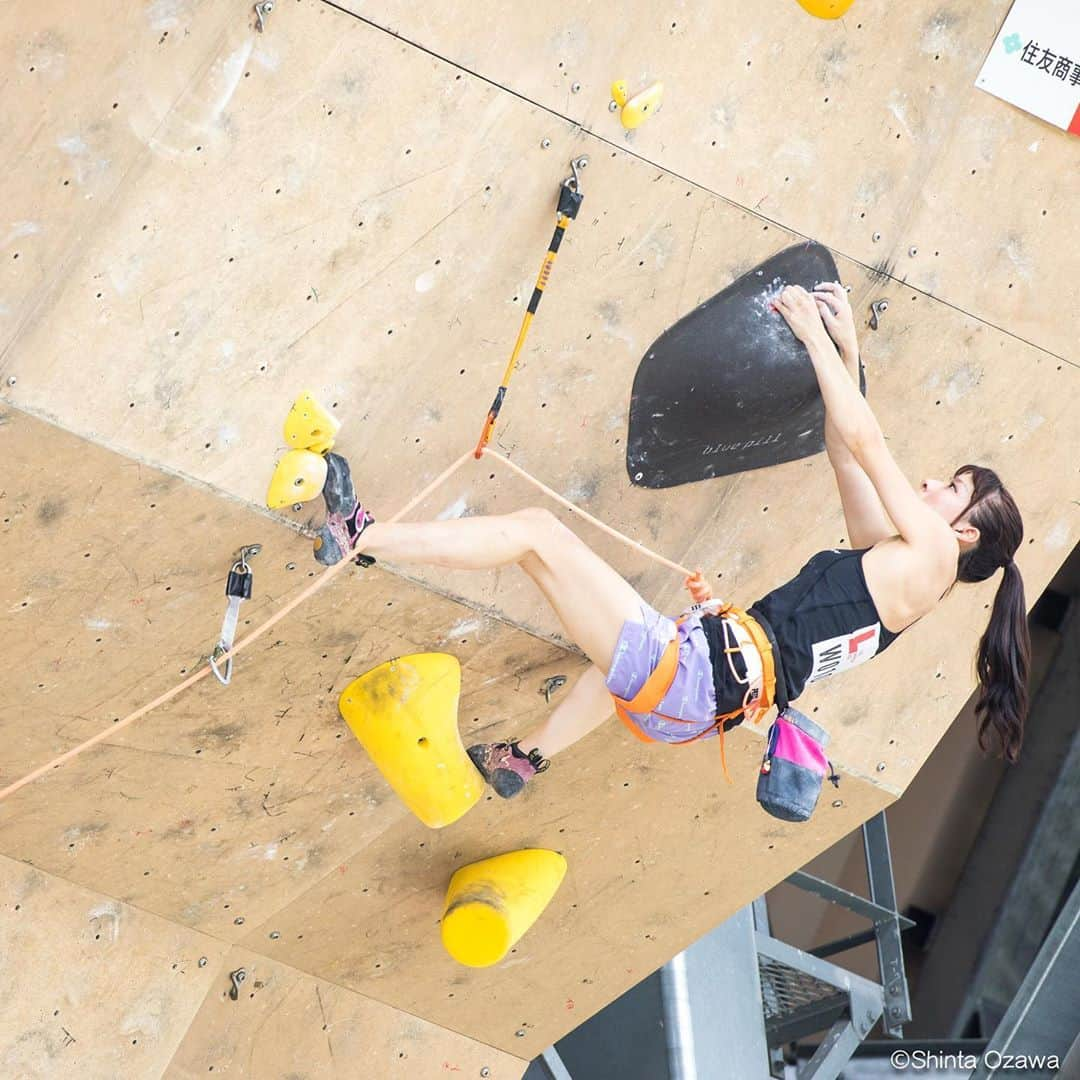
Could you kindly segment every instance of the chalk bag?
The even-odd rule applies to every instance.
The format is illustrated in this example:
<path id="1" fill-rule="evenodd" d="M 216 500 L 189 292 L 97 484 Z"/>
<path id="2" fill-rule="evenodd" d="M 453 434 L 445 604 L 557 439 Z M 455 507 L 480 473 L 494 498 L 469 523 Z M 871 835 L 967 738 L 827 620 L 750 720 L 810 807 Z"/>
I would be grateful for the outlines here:
<path id="1" fill-rule="evenodd" d="M 796 709 L 789 706 L 782 710 L 770 727 L 767 737 L 767 748 L 761 764 L 756 791 L 757 800 L 767 813 L 786 821 L 807 821 L 815 809 L 825 776 L 838 788 L 839 779 L 824 753 L 830 737 L 822 728 Z"/>

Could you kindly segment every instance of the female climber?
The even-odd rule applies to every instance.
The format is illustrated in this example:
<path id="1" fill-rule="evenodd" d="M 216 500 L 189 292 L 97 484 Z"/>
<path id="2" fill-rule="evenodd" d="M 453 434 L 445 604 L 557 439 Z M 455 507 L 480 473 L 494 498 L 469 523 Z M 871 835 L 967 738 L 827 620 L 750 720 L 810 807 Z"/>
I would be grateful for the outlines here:
<path id="1" fill-rule="evenodd" d="M 543 724 L 516 740 L 471 746 L 467 752 L 499 796 L 513 797 L 562 750 L 601 724 L 614 710 L 643 740 L 679 743 L 720 734 L 747 714 L 778 700 L 795 700 L 807 685 L 878 655 L 906 628 L 934 608 L 956 582 L 981 582 L 1003 567 L 989 622 L 978 645 L 976 667 L 980 690 L 976 706 L 978 744 L 983 751 L 990 731 L 1007 761 L 1018 761 L 1028 703 L 1029 644 L 1023 584 L 1014 559 L 1024 528 L 1016 504 L 992 469 L 965 464 L 947 480 L 926 479 L 916 491 L 893 460 L 878 422 L 858 389 L 859 355 L 852 312 L 842 285 L 824 282 L 811 293 L 796 285 L 783 288 L 773 305 L 810 353 L 826 408 L 826 446 L 836 477 L 852 549 L 817 552 L 792 580 L 771 591 L 747 610 L 698 602 L 676 621 L 657 612 L 611 567 L 548 510 L 532 506 L 510 514 L 418 523 L 377 523 L 359 506 L 341 532 L 340 543 L 388 560 L 478 570 L 516 563 L 535 583 L 591 663 Z M 698 601 L 709 600 L 699 572 L 685 582 Z M 328 542 L 328 562 L 341 557 L 336 543 Z"/>

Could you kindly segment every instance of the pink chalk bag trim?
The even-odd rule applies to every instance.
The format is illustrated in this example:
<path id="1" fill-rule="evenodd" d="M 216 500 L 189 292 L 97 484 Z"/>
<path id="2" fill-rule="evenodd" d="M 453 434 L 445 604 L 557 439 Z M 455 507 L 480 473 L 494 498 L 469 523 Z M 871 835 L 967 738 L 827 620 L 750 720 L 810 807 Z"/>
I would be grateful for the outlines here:
<path id="1" fill-rule="evenodd" d="M 835 787 L 839 787 L 839 777 L 824 753 L 830 737 L 822 728 L 789 704 L 779 714 L 767 733 L 767 746 L 759 773 L 756 796 L 763 809 L 771 815 L 786 821 L 807 821 L 815 809 L 826 774 Z"/>

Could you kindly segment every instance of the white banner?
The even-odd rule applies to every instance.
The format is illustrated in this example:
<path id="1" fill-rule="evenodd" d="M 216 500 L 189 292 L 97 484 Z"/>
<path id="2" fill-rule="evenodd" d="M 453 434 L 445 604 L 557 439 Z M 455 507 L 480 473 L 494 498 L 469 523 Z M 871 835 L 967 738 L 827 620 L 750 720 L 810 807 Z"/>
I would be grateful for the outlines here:
<path id="1" fill-rule="evenodd" d="M 1080 135 L 1080 0 L 1015 0 L 1013 5 L 976 80 L 976 86 L 1066 131 Z"/>

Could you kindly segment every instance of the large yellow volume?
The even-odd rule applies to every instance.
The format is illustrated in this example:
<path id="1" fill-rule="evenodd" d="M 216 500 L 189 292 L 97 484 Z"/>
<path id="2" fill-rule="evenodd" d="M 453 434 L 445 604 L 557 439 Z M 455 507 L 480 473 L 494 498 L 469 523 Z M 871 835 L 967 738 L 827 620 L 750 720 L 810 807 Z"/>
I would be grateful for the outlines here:
<path id="1" fill-rule="evenodd" d="M 339 698 L 339 712 L 389 784 L 407 806 L 425 825 L 437 829 L 457 820 L 482 798 L 484 779 L 466 753 L 458 731 L 458 704 L 461 680 L 459 660 L 447 653 L 422 653 L 395 658 L 365 673 L 347 686 Z"/>
<path id="2" fill-rule="evenodd" d="M 544 849 L 523 849 L 470 864 L 455 872 L 449 884 L 441 929 L 443 944 L 453 959 L 467 966 L 482 967 L 497 963 L 534 923 L 550 902 L 565 876 L 567 863 L 560 853 Z"/>
<path id="3" fill-rule="evenodd" d="M 286 442 L 292 449 L 305 449 L 322 455 L 332 449 L 335 437 L 341 426 L 340 422 L 321 405 L 310 391 L 304 391 L 296 399 L 284 423 L 284 434 Z"/>
<path id="4" fill-rule="evenodd" d="M 825 19 L 835 19 L 844 15 L 854 0 L 798 0 L 801 6 L 809 13 L 817 17 Z"/>

